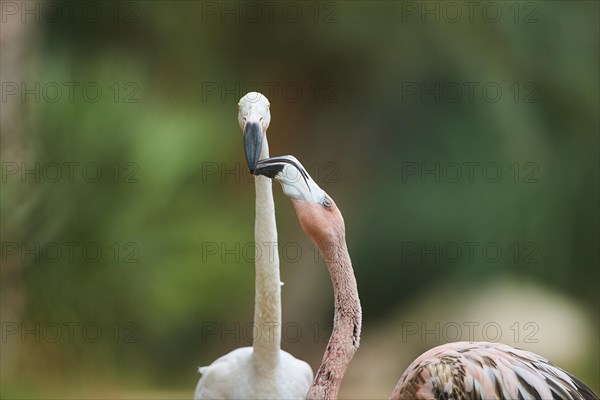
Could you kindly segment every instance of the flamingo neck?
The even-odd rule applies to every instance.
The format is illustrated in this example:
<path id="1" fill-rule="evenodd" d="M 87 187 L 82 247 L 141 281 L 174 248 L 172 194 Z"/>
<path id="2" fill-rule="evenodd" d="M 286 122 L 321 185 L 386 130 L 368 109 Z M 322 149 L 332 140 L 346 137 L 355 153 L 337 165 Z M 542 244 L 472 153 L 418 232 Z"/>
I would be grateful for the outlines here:
<path id="1" fill-rule="evenodd" d="M 343 235 L 337 243 L 317 244 L 330 272 L 334 295 L 334 319 L 333 330 L 320 366 L 306 399 L 336 399 L 342 379 L 351 360 L 359 345 L 361 330 L 362 314 L 356 281 L 346 243 Z"/>
<path id="2" fill-rule="evenodd" d="M 255 242 L 256 247 L 255 264 L 256 273 L 255 282 L 255 309 L 254 320 L 255 335 L 253 344 L 255 365 L 262 370 L 269 367 L 274 367 L 278 364 L 281 341 L 281 287 L 278 249 L 277 245 L 278 241 L 272 186 L 272 181 L 265 177 L 261 176 L 255 178 L 256 201 L 255 210 Z M 269 157 L 269 149 L 266 136 L 263 141 L 260 159 Z"/>

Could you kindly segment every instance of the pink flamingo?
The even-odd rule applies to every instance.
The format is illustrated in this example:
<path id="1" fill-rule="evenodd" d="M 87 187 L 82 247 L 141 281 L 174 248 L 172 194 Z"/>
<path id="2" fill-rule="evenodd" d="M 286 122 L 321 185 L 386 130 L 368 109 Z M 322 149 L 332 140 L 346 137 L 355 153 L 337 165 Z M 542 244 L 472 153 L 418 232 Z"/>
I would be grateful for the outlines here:
<path id="1" fill-rule="evenodd" d="M 553 365 L 546 359 L 533 353 L 497 343 L 477 342 L 458 342 L 438 346 L 426 352 L 411 363 L 398 382 L 391 395 L 391 399 L 528 399 L 600 400 L 598 396 L 585 384 L 567 372 Z M 315 183 L 297 159 L 292 156 L 282 156 L 262 160 L 257 163 L 254 173 L 267 176 L 280 182 L 286 196 L 291 200 L 303 230 L 319 249 L 330 273 L 334 291 L 334 321 L 333 330 L 320 366 L 307 395 L 308 399 L 335 399 L 347 367 L 358 347 L 361 331 L 362 312 L 351 261 L 346 244 L 344 219 L 332 198 Z"/>

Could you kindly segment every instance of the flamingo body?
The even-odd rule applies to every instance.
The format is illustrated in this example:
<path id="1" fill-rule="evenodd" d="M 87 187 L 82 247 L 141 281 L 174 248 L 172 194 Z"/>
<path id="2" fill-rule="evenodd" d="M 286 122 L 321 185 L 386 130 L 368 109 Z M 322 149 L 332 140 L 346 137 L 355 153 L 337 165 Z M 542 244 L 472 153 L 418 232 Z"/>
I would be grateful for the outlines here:
<path id="1" fill-rule="evenodd" d="M 304 398 L 313 378 L 312 368 L 305 362 L 296 358 L 284 351 L 279 352 L 280 362 L 273 375 L 273 370 L 261 375 L 261 369 L 254 367 L 253 347 L 244 347 L 236 349 L 214 361 L 211 365 L 199 368 L 202 378 L 197 385 L 194 397 L 196 399 L 264 399 L 268 398 L 287 399 L 293 399 Z"/>
<path id="2" fill-rule="evenodd" d="M 391 400 L 404 399 L 409 400 L 422 399 L 459 400 L 504 399 L 600 400 L 598 396 L 585 384 L 567 372 L 553 365 L 546 359 L 533 353 L 498 343 L 476 342 L 457 342 L 439 346 L 424 353 L 411 364 L 399 380 L 391 396 Z M 332 334 L 321 363 L 307 396 L 310 399 L 337 399 L 338 390 L 348 365 L 357 349 L 360 337 L 362 313 L 351 261 L 345 240 L 345 226 L 343 218 L 335 203 L 310 177 L 298 160 L 292 155 L 259 160 L 255 173 L 270 177 L 280 182 L 285 195 L 291 200 L 303 230 L 317 246 L 327 265 L 332 279 L 334 295 L 334 324 Z"/>
<path id="3" fill-rule="evenodd" d="M 256 276 L 254 325 L 259 332 L 265 333 L 254 338 L 253 346 L 236 349 L 214 361 L 210 366 L 198 368 L 202 375 L 196 387 L 194 399 L 299 399 L 305 397 L 313 378 L 312 368 L 305 362 L 297 359 L 281 349 L 281 287 L 278 252 L 269 253 L 269 247 L 278 242 L 271 180 L 263 178 L 255 181 L 256 196 L 255 221 L 255 243 L 258 254 L 270 254 L 270 257 L 257 257 L 255 261 Z M 258 160 L 270 156 L 266 132 L 270 122 L 270 104 L 266 97 L 256 92 L 249 92 L 239 102 L 238 121 L 243 132 L 244 146 L 249 169 L 253 171 Z"/>
<path id="4" fill-rule="evenodd" d="M 438 346 L 424 353 L 411 363 L 398 382 L 390 399 L 543 399 L 579 400 L 583 399 L 599 399 L 586 385 L 573 376 L 552 364 L 546 359 L 534 353 L 518 349 L 499 343 L 477 342 L 457 342 Z"/>

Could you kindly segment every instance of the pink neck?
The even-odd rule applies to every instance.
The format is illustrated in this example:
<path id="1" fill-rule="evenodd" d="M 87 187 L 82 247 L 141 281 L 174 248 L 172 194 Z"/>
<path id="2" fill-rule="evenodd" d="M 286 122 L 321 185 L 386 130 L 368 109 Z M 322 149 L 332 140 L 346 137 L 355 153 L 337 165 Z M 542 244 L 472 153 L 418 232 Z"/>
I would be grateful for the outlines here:
<path id="1" fill-rule="evenodd" d="M 342 236 L 338 243 L 316 243 L 328 267 L 332 279 L 334 294 L 334 323 L 333 330 L 320 366 L 310 389 L 307 395 L 307 399 L 333 399 L 337 398 L 340 385 L 346 369 L 358 347 L 361 331 L 362 312 L 354 273 L 344 237 Z"/>

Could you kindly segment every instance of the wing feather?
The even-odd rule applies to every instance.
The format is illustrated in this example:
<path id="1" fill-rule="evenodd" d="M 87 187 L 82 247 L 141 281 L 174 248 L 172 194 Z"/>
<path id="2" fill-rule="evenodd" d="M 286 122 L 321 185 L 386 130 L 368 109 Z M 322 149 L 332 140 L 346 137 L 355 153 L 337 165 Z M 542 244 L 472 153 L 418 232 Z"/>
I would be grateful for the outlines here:
<path id="1" fill-rule="evenodd" d="M 598 396 L 587 385 L 563 370 L 553 365 L 546 359 L 533 353 L 497 343 L 477 342 L 458 342 L 439 346 L 426 352 L 415 360 L 407 369 L 398 382 L 392 394 L 392 399 L 453 399 L 457 400 L 492 399 L 536 399 L 575 400 L 600 400 Z"/>

